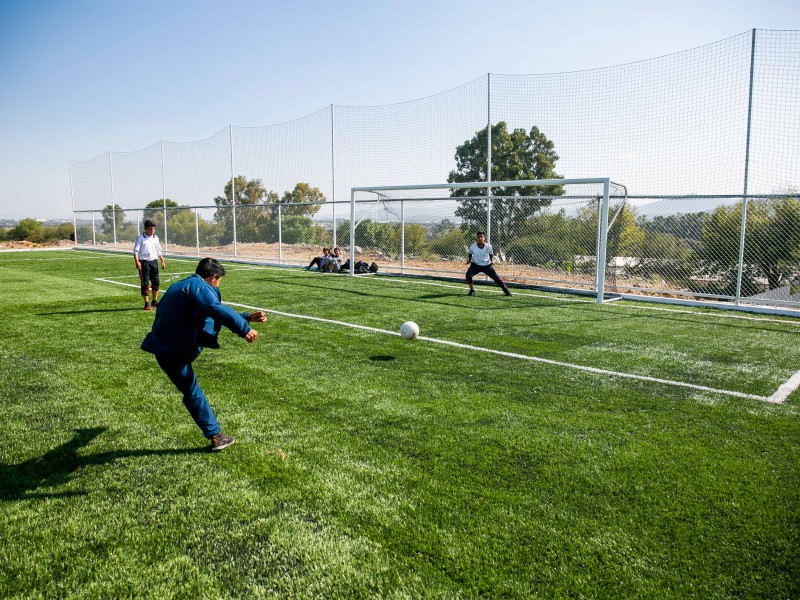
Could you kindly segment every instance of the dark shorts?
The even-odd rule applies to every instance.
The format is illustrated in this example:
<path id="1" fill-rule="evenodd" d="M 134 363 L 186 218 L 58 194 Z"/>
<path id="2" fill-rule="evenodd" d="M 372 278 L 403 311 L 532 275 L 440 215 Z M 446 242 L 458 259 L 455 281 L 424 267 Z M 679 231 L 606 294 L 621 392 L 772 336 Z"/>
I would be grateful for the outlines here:
<path id="1" fill-rule="evenodd" d="M 486 274 L 488 276 L 492 279 L 496 281 L 499 277 L 496 272 L 492 265 L 481 266 L 474 263 L 471 263 L 466 274 L 466 278 L 469 282 L 476 275 L 480 273 Z"/>
<path id="2" fill-rule="evenodd" d="M 507 289 L 506 285 L 502 279 L 495 270 L 492 265 L 481 266 L 474 263 L 471 263 L 467 271 L 466 276 L 467 283 L 472 281 L 475 275 L 482 273 L 486 275 L 496 283 L 504 290 Z"/>
<path id="3" fill-rule="evenodd" d="M 159 290 L 160 281 L 159 277 L 158 260 L 150 260 L 148 261 L 140 261 L 141 267 L 140 276 L 142 289 L 149 288 L 152 281 L 152 290 Z"/>

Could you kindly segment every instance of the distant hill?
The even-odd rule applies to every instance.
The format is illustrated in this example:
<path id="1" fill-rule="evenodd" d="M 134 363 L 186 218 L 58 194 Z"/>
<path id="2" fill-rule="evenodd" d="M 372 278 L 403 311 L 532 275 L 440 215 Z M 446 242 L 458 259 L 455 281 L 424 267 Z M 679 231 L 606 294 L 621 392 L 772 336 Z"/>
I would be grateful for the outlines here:
<path id="1" fill-rule="evenodd" d="M 72 219 L 49 219 L 47 220 L 40 220 L 43 224 L 43 225 L 48 227 L 60 225 L 66 223 L 72 224 Z M 12 228 L 19 224 L 20 219 L 0 219 L 0 228 Z M 77 219 L 77 225 L 91 225 L 91 219 Z"/>

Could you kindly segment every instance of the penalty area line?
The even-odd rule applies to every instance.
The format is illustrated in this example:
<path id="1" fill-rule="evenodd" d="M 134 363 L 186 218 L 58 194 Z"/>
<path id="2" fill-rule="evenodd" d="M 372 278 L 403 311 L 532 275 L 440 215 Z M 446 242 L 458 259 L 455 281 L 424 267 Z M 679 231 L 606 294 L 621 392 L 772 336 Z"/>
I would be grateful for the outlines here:
<path id="1" fill-rule="evenodd" d="M 777 389 L 775 393 L 766 400 L 772 403 L 781 404 L 796 390 L 800 387 L 800 370 L 798 370 L 785 382 Z"/>
<path id="2" fill-rule="evenodd" d="M 606 376 L 636 380 L 711 393 L 761 401 L 775 402 L 768 397 L 678 381 L 620 372 L 538 357 L 487 348 L 424 336 L 419 336 L 417 339 L 433 343 L 508 357 Z M 335 320 L 291 313 L 236 303 L 228 302 L 229 305 L 250 310 L 257 310 L 282 316 L 339 325 L 361 330 L 391 335 L 400 336 L 399 332 L 392 331 Z M 800 371 L 796 375 L 800 383 Z"/>

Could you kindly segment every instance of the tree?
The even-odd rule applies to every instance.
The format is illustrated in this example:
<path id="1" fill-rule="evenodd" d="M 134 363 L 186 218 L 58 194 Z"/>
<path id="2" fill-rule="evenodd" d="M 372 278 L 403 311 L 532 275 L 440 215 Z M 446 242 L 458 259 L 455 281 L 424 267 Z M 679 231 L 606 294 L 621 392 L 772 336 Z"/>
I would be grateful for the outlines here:
<path id="1" fill-rule="evenodd" d="M 615 215 L 617 215 L 609 229 L 607 237 L 607 254 L 609 258 L 616 257 L 641 257 L 644 239 L 644 231 L 637 225 L 635 212 L 629 205 L 625 204 L 620 207 L 609 207 L 610 219 Z"/>
<path id="2" fill-rule="evenodd" d="M 240 175 L 235 177 L 233 181 L 235 185 L 236 205 L 250 205 L 259 203 L 268 195 L 260 179 L 247 180 L 244 176 Z M 224 191 L 224 197 L 218 196 L 214 200 L 217 207 L 229 206 L 232 204 L 233 192 L 232 182 L 228 181 L 225 186 Z"/>
<path id="3" fill-rule="evenodd" d="M 45 240 L 51 241 L 54 240 L 61 240 L 68 239 L 74 241 L 74 232 L 72 223 L 62 223 L 54 226 L 49 226 L 44 228 Z"/>
<path id="4" fill-rule="evenodd" d="M 281 227 L 282 225 L 282 242 L 288 244 L 311 243 L 316 242 L 317 236 L 317 231 L 314 226 L 313 221 L 308 217 L 301 215 L 290 215 L 282 216 Z"/>
<path id="5" fill-rule="evenodd" d="M 441 233 L 427 243 L 429 251 L 441 257 L 462 260 L 466 258 L 468 248 L 474 238 L 469 235 L 469 233 L 459 228 L 455 228 L 443 233 Z"/>
<path id="6" fill-rule="evenodd" d="M 233 193 L 235 188 L 235 200 L 237 206 L 258 204 L 269 196 L 260 179 L 247 180 L 244 176 L 239 175 L 227 182 L 224 188 L 224 196 L 215 197 L 214 201 L 217 208 L 214 219 L 221 224 L 223 231 L 220 242 L 225 244 L 233 241 L 233 217 L 231 208 L 234 197 Z"/>
<path id="7" fill-rule="evenodd" d="M 355 231 L 355 245 L 362 247 L 380 251 L 385 255 L 397 255 L 400 248 L 400 235 L 399 224 L 381 223 L 365 219 L 356 224 Z M 337 239 L 346 240 L 350 238 L 350 220 L 344 220 L 337 225 Z"/>
<path id="8" fill-rule="evenodd" d="M 281 199 L 276 202 L 282 204 L 287 204 L 308 203 L 294 206 L 282 207 L 282 215 L 312 215 L 317 213 L 321 207 L 320 205 L 326 201 L 325 195 L 317 188 L 312 188 L 308 183 L 302 182 L 298 182 L 292 192 L 286 191 Z"/>
<path id="9" fill-rule="evenodd" d="M 637 217 L 637 224 L 644 232 L 639 265 L 632 269 L 637 276 L 647 277 L 657 275 L 682 287 L 692 284 L 690 278 L 695 268 L 694 252 L 698 247 L 703 224 L 708 215 L 702 212 L 660 216 L 651 218 Z"/>
<path id="10" fill-rule="evenodd" d="M 101 232 L 113 240 L 115 223 L 117 228 L 121 227 L 125 218 L 125 214 L 122 208 L 117 204 L 112 205 L 106 205 L 102 210 L 103 223 L 101 226 Z"/>
<path id="11" fill-rule="evenodd" d="M 196 215 L 190 207 L 181 205 L 169 199 L 156 199 L 147 204 L 143 213 L 143 220 L 152 220 L 156 225 L 158 232 L 167 243 L 194 247 L 198 241 L 202 245 L 215 245 L 218 232 L 215 225 Z M 164 227 L 164 209 L 166 205 L 167 227 Z"/>
<path id="12" fill-rule="evenodd" d="M 578 224 L 576 219 L 567 218 L 565 211 L 562 210 L 555 214 L 539 214 L 529 217 L 525 231 L 525 235 L 520 236 L 511 241 L 508 246 L 508 254 L 516 262 L 544 267 L 571 270 L 576 256 L 586 254 L 578 242 Z"/>
<path id="13" fill-rule="evenodd" d="M 555 164 L 559 158 L 554 149 L 554 144 L 535 126 L 528 132 L 521 128 L 508 132 L 506 123 L 501 121 L 492 126 L 492 181 L 515 180 L 558 179 L 562 177 L 555 172 Z M 492 196 L 515 196 L 509 199 L 492 199 L 491 241 L 496 253 L 501 257 L 509 242 L 519 235 L 527 219 L 552 201 L 549 197 L 564 195 L 563 186 L 501 187 L 491 186 Z M 453 183 L 487 181 L 487 127 L 456 148 L 456 169 L 449 174 L 448 182 Z M 486 229 L 486 211 L 485 188 L 460 189 L 454 188 L 450 191 L 452 197 L 461 198 L 455 214 L 463 219 L 463 228 L 477 230 Z M 519 196 L 532 197 L 523 200 Z"/>
<path id="14" fill-rule="evenodd" d="M 456 225 L 448 219 L 443 219 L 443 220 L 430 226 L 428 232 L 428 238 L 433 239 L 446 235 L 456 228 Z"/>
<path id="15" fill-rule="evenodd" d="M 766 279 L 769 289 L 775 289 L 783 286 L 800 276 L 800 200 L 793 198 L 781 198 L 762 201 L 752 201 L 748 204 L 742 284 L 742 295 L 751 295 L 759 291 L 758 278 Z M 701 262 L 701 267 L 706 274 L 722 276 L 728 284 L 726 290 L 729 295 L 735 293 L 735 284 L 738 272 L 742 206 L 738 204 L 734 206 L 718 206 L 705 222 L 701 232 L 698 256 Z"/>
<path id="16" fill-rule="evenodd" d="M 149 219 L 155 222 L 158 230 L 163 231 L 163 226 L 164 208 L 166 205 L 168 217 L 172 212 L 168 209 L 173 209 L 179 206 L 176 202 L 169 199 L 156 199 L 147 204 L 143 213 L 143 220 Z"/>
<path id="17" fill-rule="evenodd" d="M 415 223 L 406 223 L 404 232 L 403 233 L 404 247 L 406 255 L 413 254 L 420 254 L 427 249 L 426 234 L 426 230 L 421 224 Z M 398 234 L 400 233 L 401 224 L 397 224 Z"/>
<path id="18" fill-rule="evenodd" d="M 36 243 L 40 243 L 44 241 L 45 237 L 45 229 L 43 223 L 33 218 L 23 219 L 14 227 L 8 231 L 7 236 L 9 240 L 25 240 Z"/>

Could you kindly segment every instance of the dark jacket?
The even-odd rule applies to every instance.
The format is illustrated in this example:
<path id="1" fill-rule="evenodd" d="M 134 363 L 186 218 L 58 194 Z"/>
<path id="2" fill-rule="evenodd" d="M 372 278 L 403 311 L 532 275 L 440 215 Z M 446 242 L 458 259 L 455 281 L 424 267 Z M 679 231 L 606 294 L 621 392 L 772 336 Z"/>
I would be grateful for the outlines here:
<path id="1" fill-rule="evenodd" d="M 184 351 L 200 351 L 203 347 L 218 348 L 217 335 L 223 325 L 241 337 L 245 337 L 250 330 L 247 319 L 249 313 L 238 313 L 228 306 L 221 303 L 221 295 L 218 288 L 213 287 L 198 275 L 194 275 L 171 285 L 160 300 L 151 332 L 147 334 L 141 345 L 142 350 L 156 354 Z"/>

